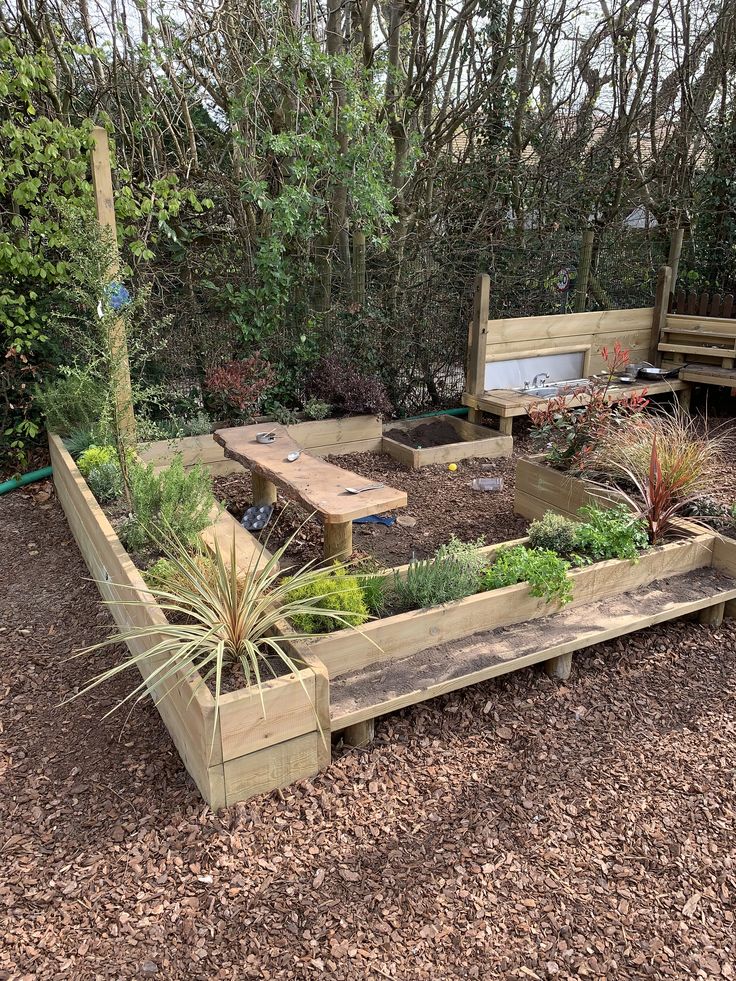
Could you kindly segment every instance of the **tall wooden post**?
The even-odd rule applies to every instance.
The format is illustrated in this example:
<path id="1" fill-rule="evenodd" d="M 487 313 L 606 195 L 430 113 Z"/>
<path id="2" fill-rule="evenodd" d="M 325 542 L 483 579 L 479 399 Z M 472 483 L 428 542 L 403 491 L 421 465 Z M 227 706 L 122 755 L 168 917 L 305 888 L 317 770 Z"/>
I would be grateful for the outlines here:
<path id="1" fill-rule="evenodd" d="M 581 249 L 575 285 L 575 295 L 574 312 L 584 312 L 586 307 L 589 277 L 590 273 L 594 238 L 594 231 L 586 228 L 583 233 Z"/>
<path id="2" fill-rule="evenodd" d="M 683 244 L 684 228 L 680 227 L 673 230 L 670 240 L 669 253 L 667 263 L 671 270 L 670 290 L 670 294 L 674 294 L 677 280 L 679 263 Z"/>
<path id="3" fill-rule="evenodd" d="M 661 332 L 666 323 L 670 294 L 670 287 L 672 272 L 668 264 L 660 267 L 658 274 L 657 284 L 650 336 L 649 355 L 649 361 L 654 365 L 659 365 L 661 359 L 658 347 L 660 342 Z"/>
<path id="4" fill-rule="evenodd" d="M 469 327 L 466 366 L 466 393 L 476 396 L 482 395 L 485 387 L 485 368 L 486 346 L 490 301 L 490 275 L 479 273 L 476 277 L 472 319 Z M 468 415 L 469 421 L 479 423 L 483 417 L 480 409 L 470 408 Z"/>
<path id="5" fill-rule="evenodd" d="M 108 341 L 111 364 L 111 380 L 116 418 L 116 428 L 121 439 L 128 447 L 134 445 L 136 430 L 132 399 L 132 393 L 125 326 L 123 318 L 115 317 L 109 325 Z M 119 272 L 115 212 L 108 138 L 106 130 L 101 127 L 94 127 L 92 131 L 93 144 L 92 153 L 92 173 L 97 219 L 102 230 L 108 229 L 112 257 L 106 275 L 107 284 L 114 282 Z"/>

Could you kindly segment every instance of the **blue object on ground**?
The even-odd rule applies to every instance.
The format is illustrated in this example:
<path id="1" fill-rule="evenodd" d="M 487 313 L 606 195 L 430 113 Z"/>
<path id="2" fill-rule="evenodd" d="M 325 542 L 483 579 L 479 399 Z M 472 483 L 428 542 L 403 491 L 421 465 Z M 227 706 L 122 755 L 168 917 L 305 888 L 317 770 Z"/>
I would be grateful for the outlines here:
<path id="1" fill-rule="evenodd" d="M 370 515 L 361 518 L 353 519 L 353 524 L 372 523 L 381 524 L 390 527 L 396 522 L 396 518 L 392 516 Z"/>

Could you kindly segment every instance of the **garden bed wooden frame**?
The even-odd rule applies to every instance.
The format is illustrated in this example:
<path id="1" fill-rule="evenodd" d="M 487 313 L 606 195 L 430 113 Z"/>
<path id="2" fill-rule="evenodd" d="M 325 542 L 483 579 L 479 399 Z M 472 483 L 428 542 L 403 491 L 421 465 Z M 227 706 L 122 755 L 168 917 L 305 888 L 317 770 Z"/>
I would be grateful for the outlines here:
<path id="1" fill-rule="evenodd" d="M 382 443 L 382 452 L 386 453 L 412 469 L 434 464 L 447 464 L 470 458 L 485 458 L 508 457 L 512 455 L 513 439 L 496 431 L 450 415 L 443 416 L 402 420 L 397 420 L 386 424 Z M 456 431 L 458 438 L 456 442 L 434 447 L 413 448 L 387 436 L 385 430 L 398 430 L 409 432 L 433 421 L 447 422 Z"/>
<path id="2" fill-rule="evenodd" d="M 517 459 L 516 468 L 514 512 L 530 520 L 540 518 L 546 511 L 554 511 L 573 520 L 580 520 L 579 509 L 584 506 L 625 503 L 625 495 L 613 488 L 599 487 L 589 482 L 556 469 L 546 463 L 543 453 Z"/>
<path id="3" fill-rule="evenodd" d="M 557 662 L 572 651 L 671 618 L 713 607 L 717 612 L 709 619 L 717 624 L 726 606 L 735 613 L 736 580 L 732 588 L 641 617 L 631 616 L 609 628 L 566 639 L 566 644 L 539 650 L 400 695 L 394 699 L 348 712 L 330 711 L 330 683 L 372 665 L 401 660 L 451 641 L 549 616 L 556 608 L 530 595 L 526 583 L 474 595 L 444 606 L 419 610 L 371 621 L 358 631 L 343 630 L 290 647 L 304 666 L 298 673 L 264 683 L 265 717 L 257 691 L 246 689 L 222 695 L 220 716 L 213 737 L 214 701 L 208 687 L 183 680 L 152 688 L 157 708 L 186 767 L 204 798 L 215 809 L 311 776 L 330 763 L 330 733 L 342 731 L 349 745 L 361 741 L 361 733 L 372 731 L 372 719 L 387 712 L 542 661 Z M 146 585 L 60 439 L 50 434 L 49 441 L 57 493 L 78 546 L 118 626 L 163 624 L 166 616 L 157 605 L 131 606 L 125 602 L 145 597 Z M 736 577 L 736 544 L 709 532 L 689 532 L 684 540 L 645 553 L 638 563 L 612 561 L 573 571 L 573 608 L 697 569 L 713 567 Z M 156 663 L 140 672 L 149 680 Z M 496 545 L 484 549 L 490 554 L 502 546 Z M 131 652 L 139 653 L 141 648 L 131 643 Z"/>

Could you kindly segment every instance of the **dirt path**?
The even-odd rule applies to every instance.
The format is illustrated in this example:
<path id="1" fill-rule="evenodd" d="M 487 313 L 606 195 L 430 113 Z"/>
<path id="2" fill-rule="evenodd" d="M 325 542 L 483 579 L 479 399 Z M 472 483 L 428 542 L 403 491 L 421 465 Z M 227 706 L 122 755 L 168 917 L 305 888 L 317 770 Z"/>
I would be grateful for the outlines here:
<path id="1" fill-rule="evenodd" d="M 374 746 L 344 755 L 313 780 L 213 815 L 197 795 L 152 706 L 139 707 L 127 722 L 99 718 L 125 690 L 120 682 L 92 699 L 58 707 L 92 671 L 88 663 L 62 661 L 72 648 L 92 642 L 109 623 L 55 500 L 39 505 L 21 491 L 0 499 L 0 652 L 2 656 L 2 793 L 0 797 L 0 979 L 229 979 L 265 978 L 396 979 L 724 978 L 734 978 L 736 686 L 736 625 L 715 631 L 695 624 L 671 624 L 593 649 L 576 659 L 572 679 L 563 686 L 530 669 L 380 720 Z"/>

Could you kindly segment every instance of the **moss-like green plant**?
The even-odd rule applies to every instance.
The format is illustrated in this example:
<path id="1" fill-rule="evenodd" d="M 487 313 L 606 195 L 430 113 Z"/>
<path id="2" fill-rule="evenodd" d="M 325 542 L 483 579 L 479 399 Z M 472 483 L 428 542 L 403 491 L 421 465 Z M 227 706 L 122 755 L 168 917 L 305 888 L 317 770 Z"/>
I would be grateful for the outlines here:
<path id="1" fill-rule="evenodd" d="M 552 551 L 541 549 L 529 549 L 521 545 L 499 550 L 492 564 L 486 570 L 484 578 L 486 588 L 490 590 L 525 582 L 529 583 L 531 595 L 543 598 L 548 602 L 555 601 L 561 605 L 568 603 L 572 598 L 572 584 L 567 574 L 571 564 Z"/>
<path id="2" fill-rule="evenodd" d="M 115 447 L 107 445 L 103 446 L 91 445 L 80 454 L 77 461 L 77 465 L 83 476 L 88 477 L 92 470 L 97 468 L 104 464 L 117 461 L 117 453 Z"/>
<path id="3" fill-rule="evenodd" d="M 120 529 L 121 537 L 128 548 L 135 551 L 154 543 L 161 530 L 170 533 L 186 544 L 191 544 L 210 521 L 210 513 L 215 503 L 212 491 L 212 477 L 205 468 L 197 464 L 188 470 L 184 470 L 182 454 L 178 453 L 168 468 L 156 473 L 152 464 L 147 466 L 134 462 L 130 469 L 130 487 L 133 512 L 132 519 Z"/>
<path id="4" fill-rule="evenodd" d="M 87 483 L 98 502 L 105 503 L 122 496 L 123 492 L 123 479 L 119 464 L 116 459 L 100 464 L 92 468 L 86 477 Z"/>
<path id="5" fill-rule="evenodd" d="M 640 552 L 649 546 L 646 522 L 642 518 L 637 518 L 625 504 L 618 504 L 608 507 L 584 506 L 578 513 L 586 519 L 575 528 L 575 540 L 573 550 L 576 554 L 576 562 L 601 561 L 609 559 L 636 560 Z"/>
<path id="6" fill-rule="evenodd" d="M 350 574 L 341 566 L 336 566 L 304 584 L 297 584 L 287 593 L 287 602 L 291 604 L 301 601 L 312 600 L 310 609 L 303 612 L 296 612 L 291 615 L 291 621 L 297 629 L 309 634 L 317 634 L 326 633 L 344 626 L 360 626 L 370 617 L 360 580 L 357 576 Z M 322 609 L 341 612 L 343 621 L 339 622 L 335 620 L 334 615 L 323 615 L 318 611 Z"/>
<path id="7" fill-rule="evenodd" d="M 540 518 L 531 523 L 528 530 L 529 548 L 535 549 L 550 550 L 563 557 L 568 557 L 575 551 L 577 527 L 576 522 L 552 511 L 548 511 Z"/>

